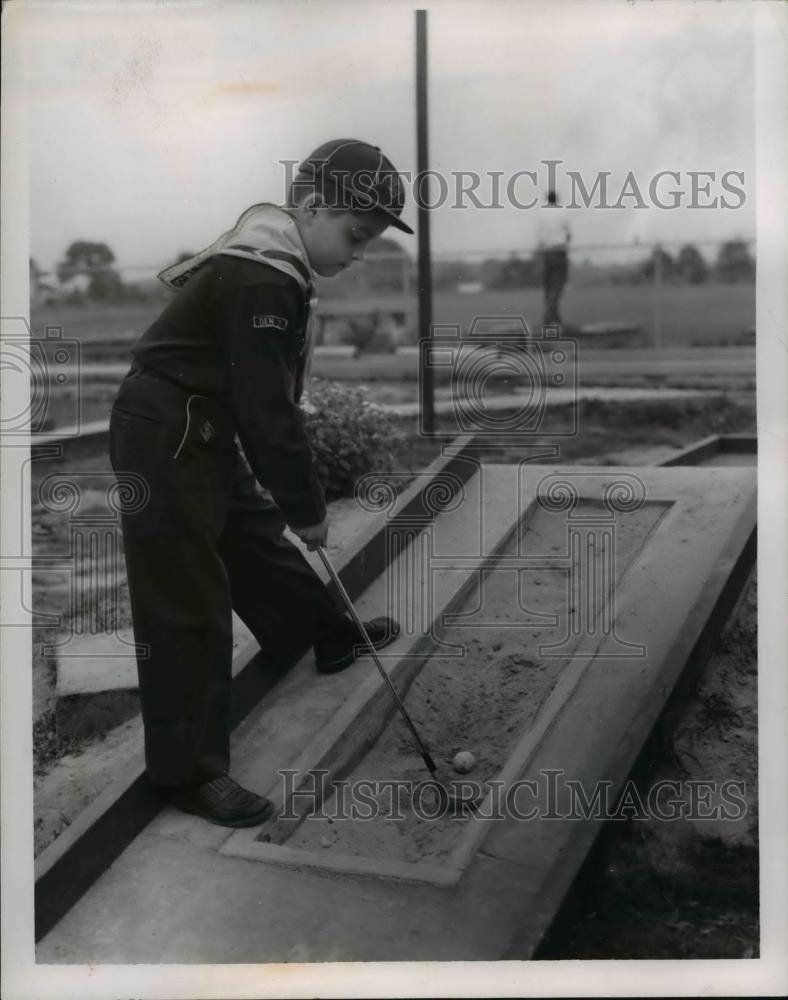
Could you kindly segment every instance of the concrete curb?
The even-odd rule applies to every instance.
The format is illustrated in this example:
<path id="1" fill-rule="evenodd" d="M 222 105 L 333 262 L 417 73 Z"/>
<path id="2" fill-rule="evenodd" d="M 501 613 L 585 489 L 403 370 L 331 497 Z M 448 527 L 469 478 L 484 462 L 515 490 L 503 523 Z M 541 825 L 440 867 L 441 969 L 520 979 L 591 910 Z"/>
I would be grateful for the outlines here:
<path id="1" fill-rule="evenodd" d="M 687 698 L 698 675 L 717 647 L 720 635 L 732 613 L 756 562 L 757 548 L 757 527 L 753 502 L 752 527 L 745 520 L 730 538 L 716 573 L 708 588 L 717 595 L 711 608 L 694 609 L 691 628 L 700 630 L 689 654 L 678 671 L 670 691 L 655 692 L 643 738 L 634 756 L 626 756 L 617 746 L 611 768 L 620 787 L 630 778 L 637 784 L 650 756 L 663 737 L 661 730 L 670 716 Z M 566 908 L 570 912 L 590 879 L 608 838 L 616 835 L 613 822 L 588 826 L 581 834 L 583 845 L 580 850 L 568 855 L 557 864 L 549 876 L 550 896 L 554 900 L 552 918 L 540 928 L 535 928 L 526 920 L 503 958 L 511 960 L 540 960 L 540 949 L 555 927 L 560 928 Z"/>
<path id="2" fill-rule="evenodd" d="M 679 466 L 693 466 L 706 463 L 711 459 L 721 455 L 739 454 L 744 455 L 757 455 L 757 436 L 742 434 L 730 434 L 728 435 L 712 435 L 688 446 L 659 464 L 664 467 Z"/>

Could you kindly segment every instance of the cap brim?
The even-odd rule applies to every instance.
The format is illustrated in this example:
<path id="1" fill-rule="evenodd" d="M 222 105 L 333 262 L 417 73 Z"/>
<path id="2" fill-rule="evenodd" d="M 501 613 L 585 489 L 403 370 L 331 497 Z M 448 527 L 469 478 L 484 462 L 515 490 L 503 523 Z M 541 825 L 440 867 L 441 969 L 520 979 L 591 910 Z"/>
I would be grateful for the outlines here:
<path id="1" fill-rule="evenodd" d="M 377 209 L 387 217 L 389 224 L 401 231 L 411 235 L 415 234 L 413 229 L 401 220 L 396 214 L 381 206 L 377 206 Z"/>
<path id="2" fill-rule="evenodd" d="M 389 208 L 372 199 L 370 195 L 364 192 L 359 191 L 350 186 L 342 184 L 335 186 L 356 198 L 361 198 L 368 199 L 370 203 L 366 205 L 357 205 L 343 206 L 348 208 L 352 211 L 370 211 L 379 213 L 385 216 L 388 224 L 409 235 L 415 235 L 414 231 L 410 226 L 403 222 L 397 214 Z"/>

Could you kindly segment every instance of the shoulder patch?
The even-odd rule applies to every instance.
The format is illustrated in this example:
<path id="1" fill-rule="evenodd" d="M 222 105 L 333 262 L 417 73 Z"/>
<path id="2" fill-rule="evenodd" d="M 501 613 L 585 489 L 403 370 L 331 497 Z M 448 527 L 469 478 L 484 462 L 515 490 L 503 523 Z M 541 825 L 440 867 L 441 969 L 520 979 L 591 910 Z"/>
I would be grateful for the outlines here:
<path id="1" fill-rule="evenodd" d="M 253 328 L 274 328 L 283 332 L 287 330 L 289 320 L 285 317 L 267 314 L 269 315 L 257 315 L 253 316 Z"/>

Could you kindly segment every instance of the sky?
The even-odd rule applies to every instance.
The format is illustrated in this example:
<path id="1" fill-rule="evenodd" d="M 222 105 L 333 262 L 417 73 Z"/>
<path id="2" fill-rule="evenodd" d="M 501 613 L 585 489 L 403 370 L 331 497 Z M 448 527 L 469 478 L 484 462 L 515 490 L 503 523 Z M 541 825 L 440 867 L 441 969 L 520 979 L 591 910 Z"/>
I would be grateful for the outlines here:
<path id="1" fill-rule="evenodd" d="M 301 159 L 324 140 L 340 136 L 360 137 L 381 146 L 398 168 L 416 173 L 413 3 L 367 0 L 270 2 L 266 0 L 183 0 L 179 1 L 29 0 L 3 19 L 25 50 L 25 70 L 11 97 L 26 104 L 30 169 L 30 250 L 40 267 L 51 268 L 74 238 L 107 242 L 121 265 L 159 268 L 181 251 L 200 249 L 230 227 L 250 203 L 283 200 L 285 168 L 280 161 Z M 558 196 L 567 201 L 571 193 L 566 171 L 577 170 L 590 190 L 598 171 L 610 171 L 609 200 L 614 204 L 630 170 L 647 206 L 579 209 L 570 212 L 574 243 L 580 246 L 648 240 L 696 241 L 755 236 L 752 5 L 699 3 L 627 3 L 616 0 L 477 2 L 446 0 L 429 6 L 429 165 L 456 191 L 453 173 L 474 170 L 483 178 L 478 194 L 485 205 L 491 199 L 491 172 L 502 174 L 501 208 L 456 207 L 456 194 L 432 213 L 432 240 L 435 253 L 527 250 L 535 244 L 539 209 L 520 209 L 505 196 L 505 184 L 519 171 L 537 171 L 537 185 L 522 177 L 513 191 L 522 204 L 543 193 L 548 182 L 543 160 L 559 159 Z M 743 173 L 742 196 L 725 196 L 736 208 L 686 208 L 691 182 L 687 171 L 714 171 L 710 197 L 725 195 L 720 179 L 728 170 Z M 675 210 L 659 209 L 648 196 L 649 181 L 660 169 L 680 172 L 679 184 L 663 183 L 662 199 L 673 186 L 683 190 L 685 203 Z M 416 212 L 411 194 L 404 218 L 415 225 Z M 394 237 L 415 252 L 415 238 Z"/>

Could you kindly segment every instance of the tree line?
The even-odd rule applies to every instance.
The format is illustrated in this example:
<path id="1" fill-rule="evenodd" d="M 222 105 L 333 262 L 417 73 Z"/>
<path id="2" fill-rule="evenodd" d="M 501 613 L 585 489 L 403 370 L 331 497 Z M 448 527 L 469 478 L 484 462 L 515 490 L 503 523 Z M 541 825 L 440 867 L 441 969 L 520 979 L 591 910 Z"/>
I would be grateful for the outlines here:
<path id="1" fill-rule="evenodd" d="M 597 276 L 599 281 L 620 284 L 635 284 L 654 281 L 658 268 L 663 282 L 699 285 L 709 281 L 728 283 L 752 281 L 755 275 L 755 260 L 746 241 L 737 239 L 724 242 L 719 247 L 715 258 L 710 264 L 694 244 L 687 243 L 673 255 L 663 248 L 657 246 L 645 259 L 626 265 L 612 265 L 586 264 L 581 267 L 587 274 Z M 527 287 L 540 287 L 542 282 L 542 263 L 539 253 L 523 256 L 513 253 L 507 259 L 489 258 L 479 263 L 461 259 L 439 261 L 433 269 L 436 288 L 455 287 L 459 284 L 477 282 L 487 289 L 513 289 Z"/>
<path id="2" fill-rule="evenodd" d="M 44 280 L 46 276 L 31 257 L 30 262 L 31 289 L 41 298 L 78 304 L 87 301 L 108 303 L 139 302 L 166 297 L 168 291 L 155 280 L 131 283 L 124 281 L 116 264 L 114 253 L 106 243 L 86 240 L 73 241 L 56 265 L 57 287 Z M 646 259 L 629 265 L 583 265 L 583 270 L 609 283 L 632 284 L 654 281 L 657 274 L 664 283 L 699 285 L 711 280 L 726 283 L 753 281 L 755 273 L 755 260 L 746 241 L 737 239 L 722 243 L 710 264 L 693 243 L 687 243 L 673 255 L 661 247 L 655 247 Z M 433 267 L 435 288 L 452 288 L 463 283 L 477 283 L 488 289 L 513 289 L 540 286 L 543 277 L 539 253 L 523 256 L 513 253 L 507 259 L 489 258 L 479 263 L 463 259 L 436 261 Z M 394 292 L 402 290 L 404 250 L 394 241 L 382 237 L 369 251 L 391 255 L 392 259 L 368 260 L 365 285 L 369 291 Z M 193 253 L 184 251 L 176 256 L 176 262 L 188 259 Z"/>
<path id="3" fill-rule="evenodd" d="M 158 298 L 164 298 L 169 294 L 164 286 L 155 279 L 138 282 L 125 281 L 116 265 L 116 258 L 110 247 L 105 242 L 77 240 L 71 243 L 55 267 L 56 284 L 49 280 L 50 275 L 39 268 L 34 258 L 29 260 L 31 292 L 44 300 L 63 301 L 73 304 L 81 304 L 87 301 L 101 303 L 143 302 Z M 192 256 L 192 252 L 182 252 L 176 258 L 177 263 Z"/>

